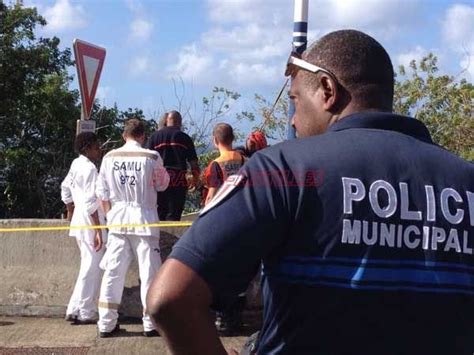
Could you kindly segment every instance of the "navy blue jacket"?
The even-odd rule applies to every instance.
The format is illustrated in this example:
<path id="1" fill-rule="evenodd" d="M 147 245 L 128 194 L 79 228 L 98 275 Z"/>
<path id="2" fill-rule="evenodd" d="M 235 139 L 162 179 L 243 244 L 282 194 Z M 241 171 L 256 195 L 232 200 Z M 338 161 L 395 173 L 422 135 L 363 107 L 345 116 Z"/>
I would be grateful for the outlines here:
<path id="1" fill-rule="evenodd" d="M 264 318 L 258 350 L 260 354 L 472 354 L 474 350 L 474 166 L 433 143 L 425 126 L 417 120 L 386 113 L 359 113 L 347 117 L 331 126 L 325 134 L 281 143 L 257 153 L 245 164 L 239 174 L 226 182 L 208 208 L 174 247 L 171 256 L 190 266 L 207 282 L 213 293 L 215 308 L 225 308 L 247 285 L 262 264 L 262 284 L 264 303 Z"/>

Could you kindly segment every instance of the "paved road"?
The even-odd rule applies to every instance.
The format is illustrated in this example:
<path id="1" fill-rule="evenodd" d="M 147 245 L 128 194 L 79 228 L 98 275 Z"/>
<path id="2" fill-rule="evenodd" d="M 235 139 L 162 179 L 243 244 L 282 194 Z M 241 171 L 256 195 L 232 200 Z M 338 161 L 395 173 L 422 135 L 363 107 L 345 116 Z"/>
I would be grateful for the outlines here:
<path id="1" fill-rule="evenodd" d="M 95 325 L 79 326 L 74 326 L 61 319 L 53 318 L 0 317 L 0 355 L 32 354 L 39 355 L 53 354 L 57 355 L 94 354 L 168 354 L 164 342 L 161 338 L 146 338 L 141 335 L 141 324 L 131 323 L 121 325 L 122 330 L 117 337 L 104 339 L 97 338 Z M 238 336 L 236 337 L 225 337 L 221 338 L 227 349 L 233 348 L 240 350 L 247 336 Z"/>

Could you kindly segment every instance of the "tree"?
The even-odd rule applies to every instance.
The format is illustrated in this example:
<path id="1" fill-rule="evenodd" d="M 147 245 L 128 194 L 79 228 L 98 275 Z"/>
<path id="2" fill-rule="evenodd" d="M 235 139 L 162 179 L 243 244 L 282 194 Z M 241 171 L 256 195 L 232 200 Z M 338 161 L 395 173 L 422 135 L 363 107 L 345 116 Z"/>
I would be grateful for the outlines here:
<path id="1" fill-rule="evenodd" d="M 253 108 L 253 112 L 243 112 L 241 119 L 246 119 L 255 123 L 252 129 L 259 129 L 265 132 L 267 137 L 277 141 L 282 141 L 286 139 L 287 135 L 289 108 L 289 100 L 287 96 L 283 97 L 280 97 L 276 103 L 268 101 L 263 95 L 255 94 L 254 96 L 254 100 L 257 106 Z M 260 122 L 255 117 L 261 117 Z"/>
<path id="2" fill-rule="evenodd" d="M 79 117 L 80 113 L 77 103 L 79 93 L 67 90 L 71 78 L 67 76 L 66 68 L 72 64 L 69 50 L 60 51 L 58 38 L 35 38 L 34 27 L 46 25 L 45 20 L 33 9 L 15 5 L 8 6 L 0 1 L 0 149 L 0 190 L 1 194 L 0 207 L 4 217 L 47 217 L 51 210 L 59 210 L 58 194 L 60 179 L 65 173 L 66 166 L 70 163 L 73 154 L 71 149 L 75 131 L 75 122 L 71 117 Z"/>
<path id="3" fill-rule="evenodd" d="M 403 65 L 399 69 L 399 79 L 395 87 L 395 111 L 405 115 L 412 115 L 426 124 L 435 142 L 456 154 L 468 160 L 474 161 L 474 86 L 464 79 L 460 80 L 448 75 L 438 75 L 437 58 L 433 54 L 429 54 L 418 63 L 414 59 L 409 66 L 409 73 Z"/>

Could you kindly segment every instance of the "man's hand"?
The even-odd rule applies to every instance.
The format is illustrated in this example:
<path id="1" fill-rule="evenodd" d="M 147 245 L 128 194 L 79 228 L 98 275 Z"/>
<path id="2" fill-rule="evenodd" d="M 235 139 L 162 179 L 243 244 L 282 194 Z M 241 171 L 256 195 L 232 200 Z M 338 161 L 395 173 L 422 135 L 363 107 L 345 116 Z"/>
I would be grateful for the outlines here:
<path id="1" fill-rule="evenodd" d="M 67 213 L 67 217 L 66 217 L 69 222 L 73 219 L 72 218 L 74 210 L 74 204 L 72 203 L 68 203 L 67 205 L 66 203 Z"/>
<path id="2" fill-rule="evenodd" d="M 200 183 L 200 169 L 197 160 L 194 160 L 189 162 L 191 170 L 192 178 L 188 179 L 188 189 L 192 190 L 198 188 Z"/>
<path id="3" fill-rule="evenodd" d="M 196 176 L 188 173 L 186 176 L 188 190 L 193 191 L 198 188 L 200 187 L 200 181 L 201 183 L 199 176 Z"/>
<path id="4" fill-rule="evenodd" d="M 96 252 L 97 252 L 101 249 L 103 244 L 102 237 L 102 231 L 101 229 L 97 229 L 95 230 L 94 247 Z M 97 210 L 91 215 L 90 216 L 92 220 L 93 224 L 93 225 L 97 226 L 101 224 L 100 223 L 98 215 L 98 211 Z"/>
<path id="5" fill-rule="evenodd" d="M 99 228 L 96 232 L 94 242 L 94 247 L 96 252 L 100 251 L 103 245 L 103 243 L 101 231 Z"/>
<path id="6" fill-rule="evenodd" d="M 160 268 L 149 289 L 147 296 L 147 310 L 159 332 L 166 343 L 171 353 L 176 355 L 203 354 L 224 355 L 228 354 L 224 348 L 218 336 L 209 308 L 212 301 L 211 291 L 205 281 L 194 271 L 186 265 L 176 259 L 168 259 Z"/>

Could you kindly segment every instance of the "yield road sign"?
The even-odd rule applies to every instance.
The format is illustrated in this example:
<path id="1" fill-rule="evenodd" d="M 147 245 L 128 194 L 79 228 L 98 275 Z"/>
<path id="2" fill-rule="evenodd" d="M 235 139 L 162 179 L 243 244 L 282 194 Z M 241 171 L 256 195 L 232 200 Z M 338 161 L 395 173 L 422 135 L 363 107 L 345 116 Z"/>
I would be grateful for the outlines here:
<path id="1" fill-rule="evenodd" d="M 89 119 L 98 85 L 106 54 L 106 49 L 75 38 L 73 44 L 75 58 L 82 102 L 82 113 L 85 120 Z"/>

